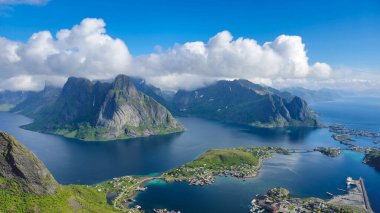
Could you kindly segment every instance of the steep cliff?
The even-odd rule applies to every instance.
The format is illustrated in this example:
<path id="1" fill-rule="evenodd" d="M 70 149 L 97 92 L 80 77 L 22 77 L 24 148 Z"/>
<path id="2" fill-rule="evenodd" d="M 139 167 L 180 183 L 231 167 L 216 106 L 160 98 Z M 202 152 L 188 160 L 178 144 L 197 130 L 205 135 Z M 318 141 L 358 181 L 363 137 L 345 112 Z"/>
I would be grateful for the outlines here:
<path id="1" fill-rule="evenodd" d="M 54 103 L 36 116 L 35 122 L 24 127 L 29 129 L 44 132 L 59 134 L 69 137 L 73 137 L 85 140 L 109 140 L 121 138 L 135 137 L 169 133 L 183 131 L 181 124 L 176 121 L 168 110 L 152 98 L 137 90 L 128 76 L 122 75 L 118 75 L 112 83 L 102 82 L 93 83 L 87 79 L 81 78 L 70 77 L 64 86 L 60 95 Z"/>
<path id="2" fill-rule="evenodd" d="M 13 137 L 4 132 L 0 131 L 0 176 L 9 179 L 13 179 L 20 183 L 22 187 L 25 192 L 34 193 L 40 195 L 49 194 L 53 194 L 58 187 L 59 186 L 43 163 L 32 153 L 24 146 L 13 138 Z"/>

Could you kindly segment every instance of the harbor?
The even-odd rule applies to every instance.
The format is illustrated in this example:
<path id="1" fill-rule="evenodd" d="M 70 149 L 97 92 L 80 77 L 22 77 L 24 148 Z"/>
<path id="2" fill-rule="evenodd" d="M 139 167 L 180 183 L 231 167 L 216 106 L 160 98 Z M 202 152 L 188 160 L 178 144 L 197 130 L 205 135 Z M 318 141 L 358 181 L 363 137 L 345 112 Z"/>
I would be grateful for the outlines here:
<path id="1" fill-rule="evenodd" d="M 352 179 L 352 177 L 347 177 L 346 181 L 348 190 L 336 188 L 347 193 L 344 195 L 335 195 L 329 192 L 325 192 L 333 198 L 326 200 L 315 198 L 298 198 L 290 197 L 290 192 L 284 188 L 275 188 L 268 191 L 266 195 L 256 195 L 254 199 L 251 202 L 251 212 L 343 212 L 349 209 L 361 212 L 374 213 L 369 202 L 363 179 L 361 177 L 357 180 Z"/>

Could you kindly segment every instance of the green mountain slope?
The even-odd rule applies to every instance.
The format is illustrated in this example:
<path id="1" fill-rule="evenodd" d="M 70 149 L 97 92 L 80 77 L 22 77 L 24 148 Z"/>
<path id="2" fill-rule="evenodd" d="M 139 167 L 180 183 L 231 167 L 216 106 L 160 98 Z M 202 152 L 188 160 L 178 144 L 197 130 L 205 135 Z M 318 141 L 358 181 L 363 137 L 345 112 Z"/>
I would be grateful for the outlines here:
<path id="1" fill-rule="evenodd" d="M 105 192 L 99 192 L 95 187 L 74 185 L 64 186 L 58 184 L 43 163 L 32 153 L 28 149 L 5 132 L 0 131 L 0 212 L 114 212 L 113 207 L 107 204 Z"/>

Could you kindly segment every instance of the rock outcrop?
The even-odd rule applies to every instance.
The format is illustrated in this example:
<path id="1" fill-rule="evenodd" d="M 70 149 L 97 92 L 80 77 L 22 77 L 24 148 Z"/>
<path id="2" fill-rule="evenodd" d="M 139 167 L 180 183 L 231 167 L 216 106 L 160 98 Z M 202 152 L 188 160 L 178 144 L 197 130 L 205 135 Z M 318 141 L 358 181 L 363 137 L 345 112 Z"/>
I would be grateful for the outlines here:
<path id="1" fill-rule="evenodd" d="M 59 185 L 45 166 L 38 158 L 23 145 L 16 140 L 10 135 L 4 132 L 0 131 L 0 176 L 9 179 L 14 179 L 21 184 L 25 192 L 41 195 L 53 194 Z"/>

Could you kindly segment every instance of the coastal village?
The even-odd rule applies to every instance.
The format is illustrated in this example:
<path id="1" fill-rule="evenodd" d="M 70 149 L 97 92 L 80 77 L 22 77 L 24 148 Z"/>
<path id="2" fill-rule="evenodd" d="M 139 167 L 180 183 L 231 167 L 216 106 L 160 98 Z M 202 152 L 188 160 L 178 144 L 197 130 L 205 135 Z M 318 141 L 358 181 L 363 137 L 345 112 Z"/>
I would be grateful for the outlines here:
<path id="1" fill-rule="evenodd" d="M 290 196 L 290 192 L 284 188 L 275 188 L 268 191 L 266 195 L 256 195 L 251 202 L 251 212 L 287 212 L 291 213 L 300 212 L 322 212 L 326 213 L 341 212 L 364 212 L 373 213 L 369 203 L 363 179 L 359 178 L 359 180 L 354 180 L 349 176 L 346 181 L 347 183 L 347 190 L 343 190 L 348 193 L 344 195 L 337 195 L 335 196 L 328 192 L 327 193 L 333 197 L 329 200 L 325 200 L 317 198 L 295 198 Z"/>
<path id="2" fill-rule="evenodd" d="M 207 160 L 201 157 L 194 161 L 164 173 L 162 176 L 167 182 L 176 181 L 185 181 L 192 185 L 206 185 L 214 183 L 216 176 L 229 176 L 243 179 L 257 176 L 263 160 L 271 158 L 274 153 L 289 154 L 289 152 L 285 149 L 274 147 L 251 147 L 245 148 L 230 149 L 226 154 L 226 150 L 213 150 L 214 153 L 206 153 L 207 156 L 211 156 L 213 158 Z M 217 162 L 220 156 L 224 157 L 224 162 Z"/>
<path id="3" fill-rule="evenodd" d="M 292 153 L 315 152 L 319 152 L 330 157 L 336 157 L 340 155 L 344 149 L 337 147 L 319 147 L 309 150 L 293 150 L 274 147 L 240 147 L 238 148 L 222 149 L 210 150 L 203 154 L 194 161 L 190 162 L 157 176 L 127 176 L 118 178 L 114 178 L 110 181 L 100 184 L 96 186 L 97 191 L 107 191 L 107 201 L 117 209 L 122 211 L 133 212 L 142 212 L 143 208 L 135 203 L 134 197 L 138 191 L 146 191 L 147 187 L 143 183 L 156 179 L 160 179 L 166 182 L 181 181 L 187 182 L 191 185 L 198 186 L 213 184 L 217 176 L 228 176 L 242 179 L 251 178 L 257 176 L 264 160 L 271 158 L 275 154 L 279 154 L 288 155 Z M 357 181 L 347 177 L 347 189 L 339 189 L 348 193 L 345 195 L 334 195 L 329 192 L 325 192 L 332 197 L 329 201 L 317 198 L 311 198 L 303 199 L 290 197 L 289 191 L 283 188 L 275 188 L 271 190 L 265 195 L 256 195 L 251 204 L 252 205 L 251 212 L 338 212 L 346 208 L 357 209 L 368 212 L 372 211 L 365 191 L 364 182 L 361 178 Z M 368 153 L 378 148 L 363 148 L 355 146 L 351 146 L 349 150 L 356 149 L 361 152 Z M 152 209 L 153 212 L 162 213 L 175 213 L 175 211 L 164 209 Z"/>

